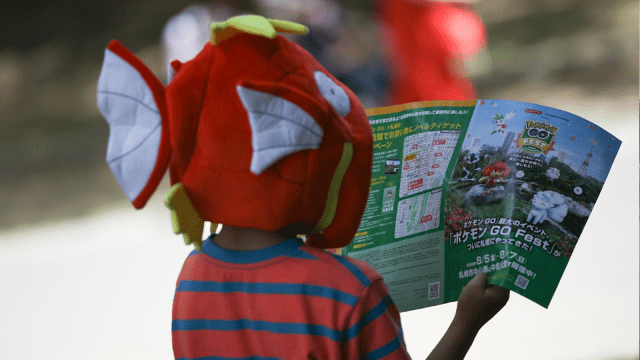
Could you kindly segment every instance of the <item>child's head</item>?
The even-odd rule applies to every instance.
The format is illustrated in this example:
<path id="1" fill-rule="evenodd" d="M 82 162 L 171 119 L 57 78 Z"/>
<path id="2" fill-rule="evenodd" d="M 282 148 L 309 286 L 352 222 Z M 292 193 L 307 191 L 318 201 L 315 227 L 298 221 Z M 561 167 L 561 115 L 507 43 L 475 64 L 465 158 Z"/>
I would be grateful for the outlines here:
<path id="1" fill-rule="evenodd" d="M 295 223 L 313 227 L 315 233 L 308 242 L 317 247 L 340 247 L 348 244 L 358 228 L 368 195 L 373 145 L 371 129 L 362 105 L 351 91 L 330 74 L 307 51 L 277 35 L 275 31 L 302 32 L 307 28 L 292 23 L 269 20 L 256 16 L 242 16 L 212 26 L 212 41 L 192 60 L 183 64 L 174 62 L 175 77 L 155 100 L 167 108 L 162 120 L 162 133 L 154 173 L 162 174 L 169 166 L 172 184 L 181 186 L 189 202 L 201 220 L 228 225 L 272 231 L 285 229 Z M 150 195 L 133 195 L 135 206 L 142 207 Z M 169 206 L 176 212 L 178 206 Z"/>

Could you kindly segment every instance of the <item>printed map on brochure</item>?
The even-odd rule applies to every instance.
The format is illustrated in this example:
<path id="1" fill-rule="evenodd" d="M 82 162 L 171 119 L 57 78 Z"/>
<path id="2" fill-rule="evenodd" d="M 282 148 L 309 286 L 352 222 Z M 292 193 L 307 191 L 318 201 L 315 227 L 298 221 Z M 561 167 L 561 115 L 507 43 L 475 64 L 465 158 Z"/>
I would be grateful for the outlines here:
<path id="1" fill-rule="evenodd" d="M 445 171 L 451 159 L 461 131 L 443 131 L 424 132 L 411 135 L 404 138 L 404 143 L 402 157 L 402 168 L 399 197 L 403 197 L 421 192 L 425 189 L 430 189 L 438 187 L 442 185 L 445 179 Z"/>
<path id="2" fill-rule="evenodd" d="M 405 311 L 456 301 L 464 285 L 478 272 L 486 272 L 492 283 L 519 293 L 544 307 L 548 306 L 600 192 L 621 142 L 604 130 L 584 119 L 563 111 L 539 105 L 505 100 L 474 100 L 470 101 L 430 101 L 367 110 L 374 135 L 373 173 L 369 198 L 359 229 L 350 245 L 335 252 L 367 261 L 382 274 L 399 309 Z"/>

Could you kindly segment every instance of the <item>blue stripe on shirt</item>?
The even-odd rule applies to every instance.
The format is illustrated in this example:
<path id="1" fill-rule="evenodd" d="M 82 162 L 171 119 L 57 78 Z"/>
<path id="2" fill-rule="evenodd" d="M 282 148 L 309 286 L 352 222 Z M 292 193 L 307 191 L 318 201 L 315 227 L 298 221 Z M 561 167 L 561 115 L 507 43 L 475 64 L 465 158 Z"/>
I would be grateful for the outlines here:
<path id="1" fill-rule="evenodd" d="M 396 338 L 389 343 L 373 351 L 363 355 L 359 358 L 362 360 L 377 360 L 382 358 L 392 353 L 401 347 L 402 343 L 401 339 L 403 338 L 401 332 Z"/>
<path id="2" fill-rule="evenodd" d="M 369 286 L 370 282 L 366 275 L 354 264 L 352 263 L 344 257 L 339 255 L 331 254 L 335 259 L 349 270 L 365 287 Z"/>
<path id="3" fill-rule="evenodd" d="M 273 283 L 255 283 L 233 282 L 213 282 L 184 280 L 179 283 L 176 291 L 181 292 L 185 292 L 189 291 L 196 292 L 208 292 L 225 293 L 236 292 L 260 294 L 279 294 L 302 295 L 316 296 L 331 299 L 348 305 L 355 306 L 358 300 L 356 296 L 331 288 L 317 285 L 301 284 Z"/>
<path id="4" fill-rule="evenodd" d="M 342 341 L 347 341 L 357 336 L 364 327 L 386 312 L 386 309 L 394 302 L 389 294 L 376 306 L 370 310 L 361 317 L 360 321 L 345 331 L 345 339 Z"/>
<path id="5" fill-rule="evenodd" d="M 323 336 L 339 342 L 342 337 L 342 332 L 327 327 L 322 325 L 318 325 L 299 323 L 280 323 L 247 319 L 229 320 L 213 320 L 200 319 L 196 320 L 172 320 L 172 331 L 212 330 L 225 331 L 236 331 L 248 329 L 258 331 L 265 331 L 280 334 L 294 334 Z"/>

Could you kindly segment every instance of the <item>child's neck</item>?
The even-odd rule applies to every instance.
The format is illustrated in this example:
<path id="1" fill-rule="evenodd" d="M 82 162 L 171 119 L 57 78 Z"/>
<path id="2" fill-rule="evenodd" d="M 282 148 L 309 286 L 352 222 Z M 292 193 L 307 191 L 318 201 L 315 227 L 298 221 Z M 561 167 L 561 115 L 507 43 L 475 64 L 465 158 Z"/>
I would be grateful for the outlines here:
<path id="1" fill-rule="evenodd" d="M 261 230 L 257 229 L 236 227 L 223 225 L 219 234 L 215 236 L 213 240 L 215 244 L 227 250 L 240 251 L 260 250 L 280 243 L 286 239 L 277 232 Z"/>

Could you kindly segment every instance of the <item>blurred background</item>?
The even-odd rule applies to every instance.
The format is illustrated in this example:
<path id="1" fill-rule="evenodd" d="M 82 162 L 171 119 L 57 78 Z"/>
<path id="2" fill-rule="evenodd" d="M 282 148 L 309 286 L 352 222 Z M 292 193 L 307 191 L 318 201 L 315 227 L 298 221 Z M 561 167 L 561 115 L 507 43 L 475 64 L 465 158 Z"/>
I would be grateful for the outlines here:
<path id="1" fill-rule="evenodd" d="M 638 98 L 638 2 L 625 0 L 496 0 L 451 2 L 418 0 L 334 1 L 189 1 L 105 0 L 98 2 L 50 2 L 26 0 L 3 7 L 0 17 L 4 34 L 0 40 L 0 284 L 0 357 L 14 359 L 111 359 L 172 359 L 170 330 L 172 293 L 182 262 L 190 250 L 171 230 L 169 214 L 161 202 L 169 186 L 166 178 L 142 212 L 133 210 L 104 162 L 109 128 L 96 107 L 96 87 L 105 46 L 115 37 L 135 53 L 165 82 L 168 59 L 189 60 L 208 39 L 207 24 L 240 14 L 252 13 L 309 24 L 309 36 L 290 37 L 315 55 L 325 67 L 354 90 L 367 108 L 411 101 L 439 99 L 499 98 L 537 103 L 568 111 L 594 122 L 624 141 L 606 183 L 548 311 L 514 294 L 508 306 L 482 330 L 466 359 L 638 359 L 639 280 L 638 217 Z M 456 311 L 454 303 L 402 314 L 408 350 L 414 359 L 425 358 L 443 334 Z"/>

